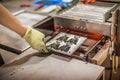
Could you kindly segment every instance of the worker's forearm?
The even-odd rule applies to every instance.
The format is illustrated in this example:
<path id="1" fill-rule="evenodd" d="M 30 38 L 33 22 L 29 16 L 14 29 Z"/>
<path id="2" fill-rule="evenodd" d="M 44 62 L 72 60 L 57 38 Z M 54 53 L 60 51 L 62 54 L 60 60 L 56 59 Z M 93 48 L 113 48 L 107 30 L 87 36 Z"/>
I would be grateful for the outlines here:
<path id="1" fill-rule="evenodd" d="M 27 29 L 26 25 L 23 24 L 14 16 L 6 9 L 0 4 L 0 24 L 1 24 L 9 28 L 17 33 L 21 36 L 23 37 Z"/>

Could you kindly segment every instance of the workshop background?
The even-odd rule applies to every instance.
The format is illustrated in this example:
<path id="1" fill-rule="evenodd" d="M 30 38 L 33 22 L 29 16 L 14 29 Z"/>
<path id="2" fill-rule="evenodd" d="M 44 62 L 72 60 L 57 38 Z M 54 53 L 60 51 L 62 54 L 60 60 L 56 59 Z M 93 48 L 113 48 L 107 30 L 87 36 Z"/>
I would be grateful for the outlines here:
<path id="1" fill-rule="evenodd" d="M 38 63 L 41 61 L 45 60 L 48 56 L 51 56 L 51 54 L 39 54 L 39 52 L 31 48 L 30 47 L 19 35 L 12 31 L 6 28 L 1 25 L 0 28 L 0 59 L 1 67 L 0 69 L 3 70 L 3 73 L 0 73 L 0 75 L 2 75 L 4 77 L 3 75 L 12 72 L 11 75 L 15 73 L 14 72 L 13 70 L 20 69 L 18 68 L 22 69 L 21 67 L 25 65 L 37 64 Z M 67 8 L 71 8 L 72 4 L 64 5 L 62 8 L 57 5 L 57 8 L 52 7 L 52 8 L 50 11 L 42 10 L 40 12 L 41 6 L 39 6 L 35 5 L 35 2 L 40 0 L 0 0 L 0 3 L 3 5 L 12 13 L 21 21 L 25 24 L 28 25 L 29 25 L 33 28 L 34 28 L 42 32 L 47 36 L 49 36 L 46 38 L 50 38 L 49 37 L 52 33 L 56 31 L 55 28 L 54 24 L 57 24 L 57 23 L 57 19 L 59 21 L 60 20 L 56 18 L 55 19 L 54 21 L 54 17 L 56 17 L 56 15 L 53 17 L 53 14 L 55 14 L 60 11 L 63 11 L 63 17 L 64 15 L 64 10 L 65 12 Z M 112 73 L 112 69 L 110 60 L 110 56 L 109 54 L 105 60 L 104 60 L 102 64 L 98 65 L 105 68 L 105 78 L 104 80 L 120 80 L 120 62 L 117 64 L 119 65 L 116 73 Z M 117 4 L 117 9 L 120 10 L 120 0 L 102 0 L 103 2 L 108 3 L 112 3 Z M 69 62 L 71 58 L 67 58 L 60 55 L 52 54 L 52 56 L 61 60 L 64 60 Z M 26 15 L 26 14 L 31 15 L 36 15 L 36 18 L 31 18 L 27 16 Z M 26 21 L 25 22 L 24 17 L 27 19 L 29 21 Z M 94 79 L 97 80 L 103 80 L 102 78 L 98 79 Z M 118 61 L 120 61 L 120 57 L 119 56 Z M 65 79 L 68 80 L 73 80 L 71 79 Z M 119 22 L 120 18 L 119 17 L 118 22 Z M 86 19 L 84 20 L 83 18 L 83 21 L 86 21 Z M 56 23 L 54 23 L 55 20 L 56 20 Z M 61 23 L 62 25 L 64 25 L 62 22 Z M 51 74 L 53 73 L 49 73 L 48 75 Z M 61 22 L 58 22 L 59 25 L 60 23 Z M 21 14 L 24 13 L 25 11 L 25 14 Z M 30 12 L 31 14 L 27 13 Z M 111 18 L 110 21 L 108 22 L 111 22 Z M 87 75 L 83 75 L 86 76 L 87 78 Z M 76 2 L 73 3 L 76 4 Z M 120 35 L 120 34 L 118 34 L 116 35 Z M 101 75 L 100 73 L 99 77 Z M 17 79 L 20 80 L 20 79 L 21 78 Z M 28 78 L 29 80 L 31 79 L 29 78 Z M 76 19 L 77 20 L 80 18 Z M 120 23 L 117 24 L 119 24 L 120 26 Z M 90 67 L 85 67 L 88 68 Z M 55 74 L 58 75 L 60 74 Z M 21 74 L 20 76 L 22 77 Z M 25 16 L 23 17 L 21 16 Z M 68 23 L 67 25 L 69 25 Z M 119 31 L 117 32 L 119 33 Z M 11 77 L 10 79 L 12 79 Z M 90 80 L 89 78 L 88 80 Z M 66 15 L 65 16 L 66 18 Z M 64 75 L 63 76 L 64 78 Z"/>

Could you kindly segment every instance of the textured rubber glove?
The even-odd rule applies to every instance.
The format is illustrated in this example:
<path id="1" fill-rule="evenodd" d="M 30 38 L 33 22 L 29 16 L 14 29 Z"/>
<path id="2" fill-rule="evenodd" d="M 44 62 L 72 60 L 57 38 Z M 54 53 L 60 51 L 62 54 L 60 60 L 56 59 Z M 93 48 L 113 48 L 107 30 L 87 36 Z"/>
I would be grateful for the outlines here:
<path id="1" fill-rule="evenodd" d="M 32 48 L 40 51 L 41 52 L 47 53 L 48 51 L 43 40 L 44 40 L 45 35 L 42 33 L 34 29 L 30 28 L 28 28 L 23 38 L 27 41 Z"/>

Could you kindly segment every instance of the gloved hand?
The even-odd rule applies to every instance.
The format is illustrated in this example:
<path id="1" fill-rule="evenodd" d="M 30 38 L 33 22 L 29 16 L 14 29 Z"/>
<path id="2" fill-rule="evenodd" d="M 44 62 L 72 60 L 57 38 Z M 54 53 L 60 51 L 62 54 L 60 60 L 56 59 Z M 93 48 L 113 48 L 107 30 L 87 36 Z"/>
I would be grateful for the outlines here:
<path id="1" fill-rule="evenodd" d="M 29 44 L 32 48 L 40 51 L 40 52 L 44 52 L 47 53 L 48 51 L 43 40 L 44 40 L 45 35 L 42 33 L 34 29 L 30 28 L 28 28 L 24 36 L 23 37 Z"/>

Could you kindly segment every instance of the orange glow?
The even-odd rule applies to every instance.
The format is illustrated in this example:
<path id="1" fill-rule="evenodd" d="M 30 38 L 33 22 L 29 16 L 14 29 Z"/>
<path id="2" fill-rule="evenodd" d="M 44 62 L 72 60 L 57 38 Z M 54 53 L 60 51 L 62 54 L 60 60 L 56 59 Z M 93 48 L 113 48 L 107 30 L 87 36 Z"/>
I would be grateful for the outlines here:
<path id="1" fill-rule="evenodd" d="M 56 24 L 54 27 L 55 30 L 59 28 L 58 24 L 57 26 Z"/>
<path id="2" fill-rule="evenodd" d="M 90 3 L 98 1 L 101 1 L 99 0 L 86 0 L 86 4 L 87 3 Z M 85 2 L 83 1 L 81 1 L 80 4 L 84 4 Z"/>
<path id="3" fill-rule="evenodd" d="M 80 4 L 84 4 L 84 2 L 80 2 Z"/>
<path id="4" fill-rule="evenodd" d="M 87 2 L 96 2 L 96 0 L 87 0 Z"/>

